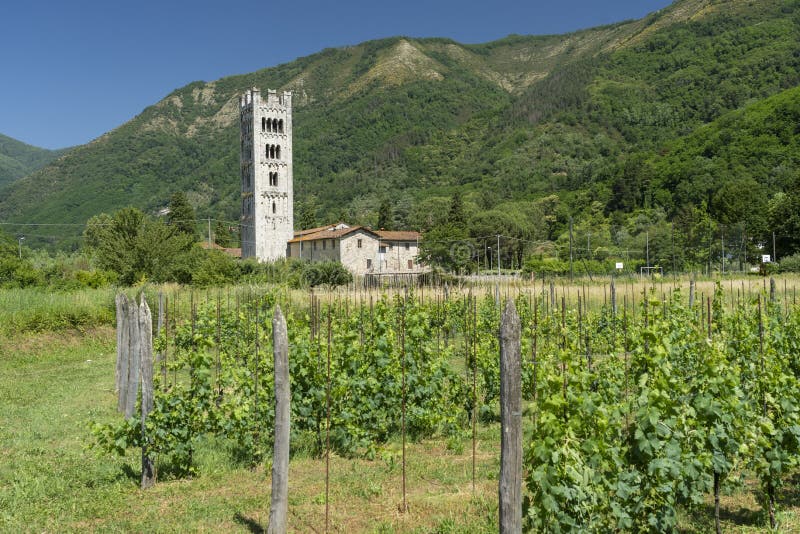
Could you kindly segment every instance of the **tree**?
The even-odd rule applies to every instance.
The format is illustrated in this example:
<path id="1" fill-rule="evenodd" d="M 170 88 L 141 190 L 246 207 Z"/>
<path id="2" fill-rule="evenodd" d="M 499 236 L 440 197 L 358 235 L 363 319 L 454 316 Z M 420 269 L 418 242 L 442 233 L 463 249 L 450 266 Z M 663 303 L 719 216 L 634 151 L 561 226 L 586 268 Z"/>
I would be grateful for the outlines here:
<path id="1" fill-rule="evenodd" d="M 318 226 L 318 219 L 317 214 L 319 210 L 319 204 L 316 195 L 311 195 L 300 202 L 298 207 L 296 225 L 300 229 L 310 229 Z"/>
<path id="2" fill-rule="evenodd" d="M 472 267 L 476 249 L 467 232 L 466 227 L 447 223 L 436 226 L 424 233 L 420 245 L 419 259 L 425 264 L 438 266 L 453 271 L 459 271 L 468 270 Z"/>
<path id="3" fill-rule="evenodd" d="M 381 202 L 378 211 L 378 219 L 377 228 L 384 230 L 389 230 L 393 229 L 393 209 L 391 201 L 388 198 L 384 198 Z"/>
<path id="4" fill-rule="evenodd" d="M 457 192 L 453 194 L 448 215 L 448 223 L 456 225 L 462 225 L 466 224 L 466 216 L 461 193 L 457 191 Z"/>
<path id="5" fill-rule="evenodd" d="M 29 259 L 23 259 L 19 258 L 18 243 L 0 229 L 0 287 L 23 287 L 39 284 L 42 280 L 42 275 L 33 265 Z"/>
<path id="6" fill-rule="evenodd" d="M 178 231 L 196 238 L 197 236 L 197 227 L 195 219 L 195 212 L 184 192 L 178 191 L 173 194 L 170 199 L 169 210 L 167 218 L 168 224 L 175 227 Z"/>
<path id="7" fill-rule="evenodd" d="M 798 176 L 793 184 L 785 194 L 776 194 L 769 205 L 770 225 L 776 236 L 777 256 L 780 258 L 800 251 L 800 176 Z"/>
<path id="8" fill-rule="evenodd" d="M 101 268 L 117 273 L 122 284 L 132 284 L 145 279 L 158 282 L 171 281 L 187 282 L 191 280 L 192 267 L 190 253 L 195 243 L 195 236 L 178 230 L 176 226 L 169 226 L 158 220 L 150 219 L 137 208 L 124 208 L 113 215 L 101 214 L 88 220 L 84 235 L 86 248 L 92 253 Z"/>
<path id="9" fill-rule="evenodd" d="M 228 247 L 232 246 L 234 240 L 229 227 L 224 221 L 216 220 L 214 226 L 213 234 L 214 236 L 214 242 L 221 247 Z"/>

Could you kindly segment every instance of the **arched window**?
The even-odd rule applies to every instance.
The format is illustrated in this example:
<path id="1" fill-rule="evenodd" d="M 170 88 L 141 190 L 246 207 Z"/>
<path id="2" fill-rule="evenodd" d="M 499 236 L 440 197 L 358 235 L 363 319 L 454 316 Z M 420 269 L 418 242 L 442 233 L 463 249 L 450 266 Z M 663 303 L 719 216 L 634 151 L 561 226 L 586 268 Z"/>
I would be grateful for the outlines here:
<path id="1" fill-rule="evenodd" d="M 272 205 L 272 213 L 275 214 L 276 212 L 276 204 L 273 200 Z"/>
<path id="2" fill-rule="evenodd" d="M 278 121 L 277 119 L 274 119 L 272 120 L 273 132 L 278 132 Z"/>
<path id="3" fill-rule="evenodd" d="M 278 121 L 278 129 L 279 133 L 283 133 L 284 131 L 284 124 L 282 119 Z"/>
<path id="4" fill-rule="evenodd" d="M 265 131 L 266 129 L 266 118 L 263 118 L 262 116 L 262 131 Z"/>
<path id="5" fill-rule="evenodd" d="M 278 159 L 280 159 L 280 145 L 277 145 L 275 151 L 275 157 Z"/>
<path id="6" fill-rule="evenodd" d="M 270 147 L 271 146 L 267 145 L 265 147 L 265 157 L 268 158 L 270 157 Z"/>
<path id="7" fill-rule="evenodd" d="M 275 145 L 270 145 L 270 158 L 276 158 L 276 149 Z"/>

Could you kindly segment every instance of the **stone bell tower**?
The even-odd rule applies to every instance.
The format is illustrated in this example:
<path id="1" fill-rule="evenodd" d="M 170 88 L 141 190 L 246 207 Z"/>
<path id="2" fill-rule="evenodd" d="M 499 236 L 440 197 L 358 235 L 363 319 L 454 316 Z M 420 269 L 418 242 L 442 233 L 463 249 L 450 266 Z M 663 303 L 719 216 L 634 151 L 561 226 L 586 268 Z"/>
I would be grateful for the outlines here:
<path id="1" fill-rule="evenodd" d="M 268 90 L 266 98 L 262 98 L 259 88 L 252 88 L 240 97 L 240 129 L 241 147 L 240 158 L 242 189 L 242 210 L 241 223 L 242 257 L 256 257 L 260 261 L 273 261 L 286 257 L 287 242 L 293 238 L 292 108 L 290 91 L 279 94 L 274 90 Z"/>

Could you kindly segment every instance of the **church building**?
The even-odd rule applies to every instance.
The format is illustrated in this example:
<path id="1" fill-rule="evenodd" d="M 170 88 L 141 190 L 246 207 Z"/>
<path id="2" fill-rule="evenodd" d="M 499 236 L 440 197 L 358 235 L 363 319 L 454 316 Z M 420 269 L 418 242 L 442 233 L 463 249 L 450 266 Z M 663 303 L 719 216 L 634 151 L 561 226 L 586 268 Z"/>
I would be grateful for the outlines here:
<path id="1" fill-rule="evenodd" d="M 262 98 L 259 89 L 253 88 L 240 97 L 240 116 L 241 136 L 240 161 L 242 192 L 242 216 L 241 225 L 242 257 L 256 257 L 260 261 L 274 261 L 286 257 L 287 242 L 294 238 L 293 223 L 292 120 L 292 107 L 291 92 L 286 91 L 279 95 L 274 89 L 267 92 L 266 98 Z"/>
<path id="2" fill-rule="evenodd" d="M 420 236 L 419 232 L 374 230 L 361 226 L 352 226 L 342 223 L 294 232 L 293 224 L 292 119 L 291 92 L 268 90 L 265 99 L 258 88 L 252 88 L 240 97 L 240 160 L 242 195 L 241 238 L 241 254 L 243 258 L 253 257 L 266 262 L 292 257 L 315 261 L 331 260 L 340 262 L 354 274 L 419 274 L 427 270 L 417 259 Z"/>

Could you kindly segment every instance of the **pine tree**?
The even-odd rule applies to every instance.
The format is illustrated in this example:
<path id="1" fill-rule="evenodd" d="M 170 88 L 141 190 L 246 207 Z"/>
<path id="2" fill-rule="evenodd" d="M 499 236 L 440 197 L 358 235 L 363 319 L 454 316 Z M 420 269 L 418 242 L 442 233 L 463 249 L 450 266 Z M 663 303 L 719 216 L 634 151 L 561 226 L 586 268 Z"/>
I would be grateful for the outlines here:
<path id="1" fill-rule="evenodd" d="M 379 229 L 388 230 L 393 229 L 393 208 L 391 202 L 388 198 L 384 198 L 381 202 L 378 212 L 378 223 L 377 225 Z"/>
<path id="2" fill-rule="evenodd" d="M 459 191 L 453 194 L 451 201 L 451 204 L 448 216 L 448 223 L 456 225 L 464 225 L 466 222 L 466 216 L 464 211 L 463 200 Z"/>
<path id="3" fill-rule="evenodd" d="M 312 195 L 299 203 L 299 208 L 297 212 L 297 219 L 295 224 L 298 229 L 310 229 L 318 226 L 317 214 L 319 207 L 317 198 Z"/>
<path id="4" fill-rule="evenodd" d="M 229 247 L 232 245 L 233 239 L 231 232 L 229 228 L 225 222 L 220 220 L 216 220 L 213 231 L 214 238 L 214 242 L 218 245 L 222 247 Z"/>
<path id="5" fill-rule="evenodd" d="M 197 227 L 195 219 L 195 212 L 184 192 L 178 191 L 171 196 L 167 221 L 170 226 L 174 226 L 179 232 L 196 237 L 197 235 Z"/>

